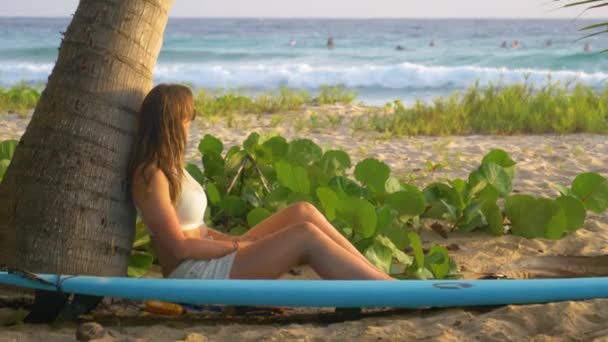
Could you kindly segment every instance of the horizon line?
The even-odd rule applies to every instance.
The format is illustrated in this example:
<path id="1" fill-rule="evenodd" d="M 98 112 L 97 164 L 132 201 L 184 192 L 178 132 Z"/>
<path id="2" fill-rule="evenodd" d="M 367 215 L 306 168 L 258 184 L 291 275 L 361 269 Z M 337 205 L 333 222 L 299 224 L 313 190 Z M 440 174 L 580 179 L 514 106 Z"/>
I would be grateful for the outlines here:
<path id="1" fill-rule="evenodd" d="M 608 20 L 608 17 L 561 17 L 557 18 L 539 17 L 501 17 L 495 16 L 473 17 L 386 17 L 334 17 L 326 16 L 317 17 L 313 16 L 291 17 L 265 16 L 190 16 L 169 16 L 169 19 L 235 19 L 258 20 L 264 20 L 268 19 L 275 20 L 312 20 L 310 19 L 321 20 L 413 20 L 476 20 L 482 19 L 491 20 L 569 20 L 573 21 L 592 20 Z M 14 16 L 0 15 L 0 18 L 13 19 L 69 19 L 74 15 L 60 16 L 26 16 L 16 15 Z"/>

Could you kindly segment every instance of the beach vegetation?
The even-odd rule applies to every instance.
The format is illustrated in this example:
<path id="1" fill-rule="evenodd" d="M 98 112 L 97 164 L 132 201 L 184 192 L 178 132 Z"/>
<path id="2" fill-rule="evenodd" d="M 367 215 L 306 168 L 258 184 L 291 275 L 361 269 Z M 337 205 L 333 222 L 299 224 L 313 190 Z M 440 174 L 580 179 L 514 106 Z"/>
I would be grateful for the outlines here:
<path id="1" fill-rule="evenodd" d="M 349 127 L 355 132 L 376 132 L 384 138 L 421 135 L 441 136 L 446 135 L 496 134 L 501 135 L 515 134 L 574 133 L 608 133 L 608 86 L 601 90 L 583 84 L 567 85 L 555 82 L 539 87 L 528 83 L 505 86 L 492 85 L 485 87 L 474 85 L 461 94 L 439 97 L 430 102 L 418 100 L 413 105 L 406 105 L 399 101 L 395 101 L 382 108 L 354 118 Z M 312 97 L 305 91 L 283 88 L 254 97 L 250 97 L 235 93 L 216 94 L 200 89 L 196 91 L 195 108 L 205 120 L 212 120 L 223 116 L 232 128 L 241 114 L 273 114 L 270 125 L 277 126 L 286 121 L 280 118 L 285 112 L 302 110 L 308 105 L 323 105 L 352 102 L 354 95 L 341 87 L 323 87 L 318 97 Z M 42 89 L 21 83 L 12 87 L 0 89 L 0 112 L 26 113 L 35 107 Z M 298 132 L 309 126 L 316 128 L 323 126 L 334 128 L 342 124 L 343 117 L 336 114 L 319 114 L 307 121 L 297 122 Z"/>
<path id="2" fill-rule="evenodd" d="M 302 90 L 297 90 L 284 87 L 279 88 L 278 91 L 270 91 L 257 96 L 248 97 L 237 93 L 215 93 L 202 89 L 196 90 L 195 103 L 195 107 L 197 111 L 205 116 L 221 116 L 231 114 L 271 114 L 281 112 L 300 110 L 305 106 L 318 105 L 329 105 L 338 103 L 345 104 L 349 104 L 355 99 L 356 95 L 342 87 L 336 86 L 332 87 L 328 86 L 324 86 L 317 97 L 312 97 L 309 92 Z"/>
<path id="3" fill-rule="evenodd" d="M 0 142 L 0 182 L 1 182 L 13 156 L 15 150 L 18 143 L 16 140 L 8 140 Z"/>
<path id="4" fill-rule="evenodd" d="M 570 185 L 556 185 L 558 191 L 554 199 L 513 192 L 513 180 L 516 174 L 516 162 L 505 151 L 498 149 L 491 150 L 483 157 L 478 167 L 470 172 L 467 178 L 435 181 L 421 188 L 405 181 L 410 178 L 394 176 L 386 163 L 374 158 L 366 158 L 355 164 L 345 151 L 337 149 L 325 150 L 309 139 L 297 139 L 289 141 L 279 135 L 262 136 L 252 132 L 240 146 L 234 146 L 226 150 L 222 141 L 211 135 L 205 135 L 198 146 L 203 169 L 190 162 L 185 169 L 206 189 L 208 200 L 206 219 L 208 225 L 233 235 L 240 235 L 265 218 L 293 203 L 304 201 L 315 205 L 340 232 L 377 266 L 396 277 L 422 279 L 457 278 L 456 266 L 443 246 L 423 246 L 418 233 L 427 226 L 447 237 L 451 231 L 471 232 L 475 231 L 495 235 L 511 234 L 529 238 L 559 239 L 583 226 L 588 212 L 601 213 L 608 209 L 608 180 L 600 174 L 590 172 L 577 175 Z M 142 275 L 154 259 L 147 233 L 142 224 L 138 222 L 131 266 L 129 275 Z M 439 166 L 433 163 L 426 166 L 436 170 Z"/>
<path id="5" fill-rule="evenodd" d="M 25 115 L 36 106 L 40 98 L 42 86 L 31 86 L 23 82 L 17 84 L 9 87 L 0 87 L 0 113 L 14 113 L 22 115 Z"/>
<path id="6" fill-rule="evenodd" d="M 520 84 L 501 87 L 493 85 L 483 88 L 477 85 L 470 88 L 462 95 L 457 94 L 447 97 L 437 97 L 430 104 L 419 100 L 409 107 L 398 101 L 392 102 L 392 114 L 377 113 L 361 119 L 366 122 L 357 122 L 352 129 L 369 129 L 381 133 L 389 132 L 393 136 L 429 135 L 434 136 L 455 135 L 490 134 L 496 135 L 556 133 L 560 134 L 575 133 L 593 133 L 604 134 L 608 133 L 608 86 L 601 91 L 597 91 L 592 87 L 581 84 L 575 85 L 572 89 L 559 83 L 552 83 L 542 87 L 536 87 L 531 84 Z"/>
<path id="7" fill-rule="evenodd" d="M 319 95 L 313 99 L 313 103 L 317 105 L 323 105 L 346 104 L 351 104 L 356 98 L 356 93 L 342 86 L 322 86 Z"/>

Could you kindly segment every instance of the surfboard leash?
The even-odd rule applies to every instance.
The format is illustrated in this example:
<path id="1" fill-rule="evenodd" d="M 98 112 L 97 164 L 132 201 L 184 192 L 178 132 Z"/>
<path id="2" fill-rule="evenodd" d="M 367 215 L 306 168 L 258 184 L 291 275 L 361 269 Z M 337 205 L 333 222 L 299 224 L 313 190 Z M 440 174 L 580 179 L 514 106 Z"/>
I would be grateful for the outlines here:
<path id="1" fill-rule="evenodd" d="M 70 276 L 64 277 L 60 274 L 57 275 L 57 282 L 55 283 L 52 282 L 40 277 L 36 274 L 30 271 L 16 267 L 12 267 L 4 266 L 0 268 L 0 270 L 6 271 L 8 274 L 12 274 L 26 279 L 28 280 L 46 285 L 55 287 L 57 292 L 63 293 L 62 287 L 64 282 L 69 279 L 76 276 Z"/>

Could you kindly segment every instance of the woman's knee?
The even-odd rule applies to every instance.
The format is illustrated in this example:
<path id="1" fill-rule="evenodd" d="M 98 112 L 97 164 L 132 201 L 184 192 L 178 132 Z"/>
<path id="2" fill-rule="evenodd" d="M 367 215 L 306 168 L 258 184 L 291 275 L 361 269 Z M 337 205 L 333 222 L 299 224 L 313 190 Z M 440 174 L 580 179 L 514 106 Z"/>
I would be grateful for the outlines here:
<path id="1" fill-rule="evenodd" d="M 293 204 L 290 208 L 293 212 L 294 216 L 298 217 L 301 221 L 312 221 L 316 216 L 320 214 L 317 208 L 309 202 L 301 201 L 302 202 L 297 202 Z"/>
<path id="2" fill-rule="evenodd" d="M 323 233 L 317 225 L 312 222 L 308 221 L 301 221 L 290 226 L 289 228 L 294 231 L 295 234 L 303 235 L 303 237 L 308 238 L 315 239 L 320 237 Z"/>

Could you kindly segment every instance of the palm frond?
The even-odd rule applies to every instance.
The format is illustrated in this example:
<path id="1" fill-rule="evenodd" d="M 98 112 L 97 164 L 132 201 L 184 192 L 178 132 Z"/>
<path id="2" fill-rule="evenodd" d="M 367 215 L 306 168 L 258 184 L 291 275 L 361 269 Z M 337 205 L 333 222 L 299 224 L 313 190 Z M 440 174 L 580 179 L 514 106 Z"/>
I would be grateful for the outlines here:
<path id="1" fill-rule="evenodd" d="M 584 7 L 581 13 L 581 15 L 586 12 L 590 10 L 604 7 L 608 5 L 608 0 L 581 0 L 577 1 L 567 0 L 553 0 L 553 2 L 558 2 L 562 3 L 567 2 L 560 8 L 580 7 Z"/>
<path id="2" fill-rule="evenodd" d="M 559 2 L 563 4 L 562 8 L 578 7 L 582 7 L 584 8 L 580 15 L 590 10 L 594 10 L 608 6 L 608 0 L 579 0 L 575 1 L 569 0 L 553 0 L 553 2 Z M 608 22 L 603 22 L 596 24 L 587 26 L 580 29 L 582 31 L 587 31 L 596 29 L 603 28 L 602 30 L 596 31 L 586 35 L 579 39 L 580 40 L 585 39 L 596 36 L 602 34 L 608 33 Z M 604 53 L 608 52 L 607 48 L 599 53 Z M 568 2 L 564 4 L 564 2 Z"/>

